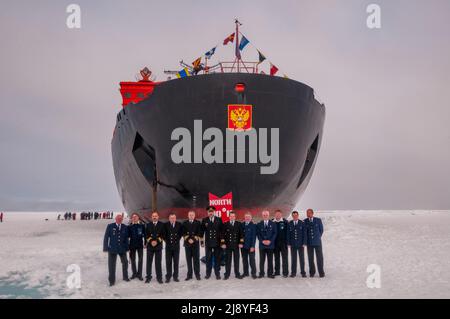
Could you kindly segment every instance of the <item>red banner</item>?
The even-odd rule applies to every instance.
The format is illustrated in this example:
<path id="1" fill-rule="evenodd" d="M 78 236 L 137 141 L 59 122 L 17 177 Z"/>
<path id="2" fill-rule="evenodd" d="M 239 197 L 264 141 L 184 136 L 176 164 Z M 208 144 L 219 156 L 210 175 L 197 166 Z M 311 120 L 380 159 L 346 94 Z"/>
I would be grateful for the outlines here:
<path id="1" fill-rule="evenodd" d="M 229 219 L 229 213 L 233 210 L 232 197 L 232 192 L 231 192 L 221 197 L 221 198 L 213 194 L 209 193 L 209 204 L 210 206 L 214 206 L 216 209 L 216 216 L 221 218 L 223 222 L 227 222 Z"/>

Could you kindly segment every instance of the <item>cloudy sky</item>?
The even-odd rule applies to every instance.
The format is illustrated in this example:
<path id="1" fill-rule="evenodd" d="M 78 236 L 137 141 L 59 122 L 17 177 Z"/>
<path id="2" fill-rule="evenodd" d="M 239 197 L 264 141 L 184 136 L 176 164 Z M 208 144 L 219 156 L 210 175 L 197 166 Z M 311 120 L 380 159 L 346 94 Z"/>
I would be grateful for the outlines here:
<path id="1" fill-rule="evenodd" d="M 116 114 L 121 109 L 118 83 L 123 80 L 133 80 L 138 70 L 147 64 L 161 81 L 165 78 L 163 69 L 177 69 L 179 60 L 192 61 L 233 32 L 233 20 L 236 16 L 244 23 L 242 30 L 259 49 L 286 74 L 313 87 L 328 109 L 321 152 L 310 186 L 299 204 L 300 209 L 309 206 L 321 209 L 450 209 L 450 20 L 450 1 L 372 0 L 276 1 L 99 1 L 9 1 L 0 2 L 0 92 L 1 102 L 0 133 L 0 210 L 41 210 L 122 209 L 114 181 L 110 145 Z M 71 30 L 66 27 L 66 6 L 74 2 L 81 6 L 81 30 Z M 371 3 L 380 4 L 382 28 L 378 30 L 368 29 L 366 7 Z"/>

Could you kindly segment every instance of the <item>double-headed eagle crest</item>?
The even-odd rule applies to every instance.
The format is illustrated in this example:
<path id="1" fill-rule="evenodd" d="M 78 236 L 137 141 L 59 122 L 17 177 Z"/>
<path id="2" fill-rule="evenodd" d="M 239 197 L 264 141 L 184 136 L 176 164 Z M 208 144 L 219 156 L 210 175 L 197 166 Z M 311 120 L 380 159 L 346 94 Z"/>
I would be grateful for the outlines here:
<path id="1" fill-rule="evenodd" d="M 228 109 L 229 119 L 228 117 L 229 123 L 228 128 L 234 130 L 247 130 L 251 129 L 252 123 L 251 124 L 252 116 L 252 112 L 251 105 L 229 105 L 229 111 Z"/>

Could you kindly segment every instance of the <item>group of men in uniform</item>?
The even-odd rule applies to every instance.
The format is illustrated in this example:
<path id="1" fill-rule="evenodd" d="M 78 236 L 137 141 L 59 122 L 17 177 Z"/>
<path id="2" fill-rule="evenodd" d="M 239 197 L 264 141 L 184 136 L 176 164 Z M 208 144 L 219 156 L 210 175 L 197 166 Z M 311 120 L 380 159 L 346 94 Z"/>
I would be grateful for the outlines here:
<path id="1" fill-rule="evenodd" d="M 283 218 L 280 210 L 275 211 L 275 218 L 271 220 L 269 211 L 262 211 L 262 221 L 254 224 L 251 213 L 246 214 L 243 222 L 236 221 L 236 213 L 230 212 L 228 221 L 224 223 L 221 218 L 215 216 L 216 208 L 209 205 L 207 209 L 208 216 L 201 220 L 197 220 L 195 211 L 188 212 L 188 219 L 181 224 L 174 213 L 170 214 L 167 223 L 160 222 L 158 212 L 152 212 L 150 223 L 144 224 L 136 213 L 132 215 L 130 225 L 122 225 L 123 216 L 118 214 L 114 223 L 108 225 L 105 233 L 103 250 L 108 253 L 109 281 L 111 286 L 115 284 L 116 261 L 119 255 L 122 265 L 123 280 L 128 281 L 136 278 L 143 281 L 143 253 L 146 248 L 146 283 L 150 283 L 153 277 L 153 264 L 158 284 L 163 284 L 162 263 L 162 251 L 164 245 L 166 271 L 165 282 L 179 281 L 179 267 L 180 241 L 183 240 L 188 271 L 186 280 L 196 279 L 201 281 L 200 270 L 200 247 L 205 247 L 206 274 L 204 278 L 210 279 L 213 269 L 216 279 L 221 279 L 221 260 L 225 257 L 225 267 L 224 280 L 229 279 L 233 264 L 234 276 L 239 279 L 250 276 L 255 279 L 265 277 L 274 278 L 279 275 L 289 277 L 288 255 L 291 254 L 290 277 L 297 277 L 297 256 L 300 261 L 300 275 L 306 278 L 305 263 L 305 246 L 308 254 L 309 276 L 314 278 L 316 271 L 314 254 L 316 257 L 319 276 L 324 278 L 323 256 L 321 238 L 324 230 L 321 219 L 315 217 L 312 209 L 307 209 L 307 219 L 301 220 L 297 211 L 292 212 L 292 221 Z M 259 275 L 256 268 L 256 238 L 259 242 Z M 132 276 L 128 278 L 128 250 L 132 268 Z M 240 260 L 242 256 L 243 273 L 240 272 Z"/>

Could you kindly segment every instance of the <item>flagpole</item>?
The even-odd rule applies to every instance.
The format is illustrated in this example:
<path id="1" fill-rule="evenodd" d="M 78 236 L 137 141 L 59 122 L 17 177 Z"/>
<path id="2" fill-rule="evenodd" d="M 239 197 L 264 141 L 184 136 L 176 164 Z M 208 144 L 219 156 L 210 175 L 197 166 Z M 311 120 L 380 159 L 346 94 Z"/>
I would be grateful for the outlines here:
<path id="1" fill-rule="evenodd" d="M 236 46 L 235 53 L 237 61 L 237 67 L 238 73 L 240 72 L 239 63 L 240 58 L 239 57 L 237 54 L 239 49 L 239 22 L 236 18 L 235 20 L 236 28 Z"/>

